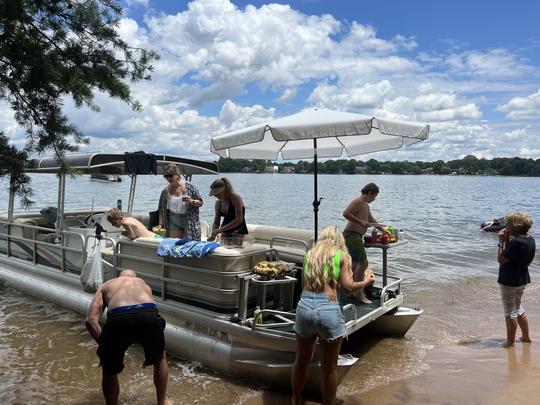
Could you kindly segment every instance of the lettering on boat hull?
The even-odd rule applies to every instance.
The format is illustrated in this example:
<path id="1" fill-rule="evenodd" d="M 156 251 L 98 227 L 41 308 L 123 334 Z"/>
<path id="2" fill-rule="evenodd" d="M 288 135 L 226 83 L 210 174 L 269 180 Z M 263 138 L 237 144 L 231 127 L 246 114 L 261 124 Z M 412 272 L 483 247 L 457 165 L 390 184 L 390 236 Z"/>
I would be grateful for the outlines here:
<path id="1" fill-rule="evenodd" d="M 226 343 L 230 344 L 231 342 L 229 339 L 228 333 L 221 331 L 202 325 L 195 323 L 191 321 L 185 321 L 184 327 L 200 335 L 206 336 L 220 341 Z"/>

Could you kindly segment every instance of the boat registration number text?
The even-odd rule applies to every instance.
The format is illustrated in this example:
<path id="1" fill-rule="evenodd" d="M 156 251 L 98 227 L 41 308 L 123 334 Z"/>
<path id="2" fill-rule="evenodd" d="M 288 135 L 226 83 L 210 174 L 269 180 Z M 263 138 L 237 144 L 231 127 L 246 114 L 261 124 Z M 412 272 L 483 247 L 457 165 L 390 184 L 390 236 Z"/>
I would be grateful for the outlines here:
<path id="1" fill-rule="evenodd" d="M 227 343 L 231 343 L 226 332 L 221 331 L 202 325 L 189 321 L 185 321 L 185 328 L 191 330 L 196 333 L 210 337 L 221 341 Z"/>

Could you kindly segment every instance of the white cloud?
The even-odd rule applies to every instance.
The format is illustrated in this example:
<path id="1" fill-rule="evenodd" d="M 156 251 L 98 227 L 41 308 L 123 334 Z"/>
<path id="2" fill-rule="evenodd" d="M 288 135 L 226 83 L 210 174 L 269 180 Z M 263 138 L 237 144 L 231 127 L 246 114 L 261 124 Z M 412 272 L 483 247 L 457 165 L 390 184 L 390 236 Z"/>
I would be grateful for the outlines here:
<path id="1" fill-rule="evenodd" d="M 378 34 L 376 27 L 356 21 L 340 21 L 330 15 L 315 16 L 307 15 L 285 4 L 238 7 L 227 0 L 196 0 L 189 2 L 185 10 L 169 15 L 150 9 L 158 4 L 144 0 L 130 0 L 129 5 L 150 8 L 143 21 L 124 17 L 118 29 L 121 36 L 133 46 L 157 50 L 162 58 L 155 62 L 151 82 L 141 82 L 131 86 L 133 96 L 143 104 L 144 112 L 134 112 L 125 104 L 96 92 L 96 103 L 102 108 L 100 113 L 75 109 L 70 101 L 66 101 L 66 112 L 81 129 L 92 137 L 90 149 L 167 151 L 201 157 L 212 157 L 209 152 L 209 137 L 316 105 L 393 119 L 418 121 L 430 124 L 432 128 L 430 140 L 406 150 L 376 155 L 389 159 L 400 158 L 447 159 L 474 153 L 487 157 L 491 149 L 496 156 L 515 154 L 520 149 L 532 157 L 539 148 L 540 123 L 532 119 L 527 129 L 514 122 L 502 124 L 496 110 L 515 120 L 540 117 L 540 89 L 531 95 L 531 83 L 538 84 L 538 68 L 522 58 L 519 49 L 471 49 L 452 47 L 447 51 L 425 52 L 425 41 L 393 32 L 387 39 Z M 17 127 L 7 106 L 0 106 L 0 126 L 19 144 L 24 143 L 24 131 Z"/>
<path id="2" fill-rule="evenodd" d="M 361 87 L 356 87 L 345 90 L 333 85 L 320 85 L 315 88 L 308 99 L 311 103 L 326 107 L 356 111 L 366 108 L 374 108 L 379 106 L 382 102 L 387 94 L 392 90 L 392 85 L 385 80 L 374 84 L 368 83 Z"/>
<path id="3" fill-rule="evenodd" d="M 505 112 L 507 118 L 514 119 L 536 118 L 540 118 L 540 87 L 536 92 L 525 97 L 515 97 L 506 103 L 497 107 L 497 111 Z"/>
<path id="4" fill-rule="evenodd" d="M 19 148 L 23 148 L 26 141 L 26 134 L 24 130 L 19 126 L 14 117 L 14 112 L 10 108 L 8 104 L 0 101 L 0 132 L 2 132 L 9 138 L 11 142 Z"/>
<path id="5" fill-rule="evenodd" d="M 281 103 L 287 103 L 294 99 L 299 91 L 295 88 L 288 88 L 283 91 L 283 92 L 276 100 Z"/>
<path id="6" fill-rule="evenodd" d="M 521 138 L 522 138 L 527 135 L 527 130 L 524 128 L 521 128 L 517 129 L 504 133 L 504 137 L 507 139 L 511 140 L 515 140 Z"/>
<path id="7" fill-rule="evenodd" d="M 531 68 L 514 54 L 505 49 L 494 49 L 483 52 L 481 51 L 469 51 L 459 54 L 451 54 L 446 59 L 446 63 L 454 72 L 468 75 L 481 76 L 491 78 L 508 78 L 521 76 L 526 73 L 531 71 Z"/>
<path id="8" fill-rule="evenodd" d="M 148 7 L 149 3 L 149 0 L 124 0 L 124 1 L 128 6 L 139 5 L 146 7 Z"/>
<path id="9" fill-rule="evenodd" d="M 420 95 L 413 101 L 413 106 L 418 112 L 417 117 L 424 121 L 446 121 L 460 119 L 481 119 L 482 113 L 474 103 L 459 101 L 454 94 L 438 94 L 430 94 Z"/>

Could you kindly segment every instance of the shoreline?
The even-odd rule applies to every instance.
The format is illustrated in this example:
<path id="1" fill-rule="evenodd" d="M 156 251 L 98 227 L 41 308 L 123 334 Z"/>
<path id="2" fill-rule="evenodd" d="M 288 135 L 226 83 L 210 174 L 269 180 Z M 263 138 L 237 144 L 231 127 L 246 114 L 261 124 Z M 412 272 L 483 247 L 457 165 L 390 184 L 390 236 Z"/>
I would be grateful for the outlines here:
<path id="1" fill-rule="evenodd" d="M 512 347 L 507 349 L 500 347 L 505 338 L 493 337 L 462 344 L 433 348 L 427 354 L 425 359 L 426 369 L 418 375 L 406 377 L 401 380 L 396 380 L 349 396 L 341 394 L 339 388 L 336 401 L 336 405 L 368 405 L 413 404 L 417 405 L 450 404 L 500 405 L 521 402 L 525 403 L 540 395 L 540 346 L 539 342 L 525 343 L 518 342 Z M 244 405 L 277 405 L 289 403 L 290 394 L 268 391 L 245 400 Z M 320 404 L 320 399 L 306 399 L 304 403 L 310 405 Z"/>
<path id="2" fill-rule="evenodd" d="M 343 404 L 418 404 L 501 404 L 516 403 L 540 396 L 540 387 L 537 383 L 540 379 L 540 346 L 536 343 L 516 343 L 512 348 L 501 348 L 504 338 L 489 338 L 474 342 L 432 349 L 426 356 L 426 363 L 429 368 L 422 374 L 376 387 L 364 393 L 356 394 L 344 400 Z"/>

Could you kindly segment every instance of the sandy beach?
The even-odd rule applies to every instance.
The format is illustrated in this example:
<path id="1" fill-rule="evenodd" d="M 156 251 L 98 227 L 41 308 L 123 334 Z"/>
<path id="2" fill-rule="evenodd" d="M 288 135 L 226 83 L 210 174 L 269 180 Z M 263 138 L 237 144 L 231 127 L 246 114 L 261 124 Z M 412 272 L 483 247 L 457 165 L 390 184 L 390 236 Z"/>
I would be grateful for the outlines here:
<path id="1" fill-rule="evenodd" d="M 421 375 L 374 388 L 368 392 L 343 399 L 343 404 L 507 404 L 530 400 L 540 394 L 540 388 L 537 384 L 540 378 L 540 347 L 536 344 L 525 344 L 517 343 L 514 348 L 504 349 L 499 346 L 504 340 L 500 339 L 489 339 L 462 345 L 436 349 L 429 353 L 427 358 L 428 370 Z"/>
<path id="2" fill-rule="evenodd" d="M 537 341 L 529 344 L 517 342 L 513 348 L 504 349 L 499 346 L 505 340 L 501 337 L 494 337 L 468 343 L 433 349 L 426 356 L 426 370 L 419 375 L 381 385 L 367 391 L 349 396 L 338 393 L 337 404 L 350 405 L 436 404 L 445 404 L 492 405 L 496 404 L 531 403 L 531 398 L 538 398 L 540 394 L 540 345 Z M 276 405 L 286 403 L 288 396 L 284 394 L 268 393 L 266 396 L 251 398 L 244 403 L 251 405 Z M 539 336 L 540 328 L 533 328 L 534 336 Z M 308 400 L 305 404 L 318 404 L 318 400 Z"/>

